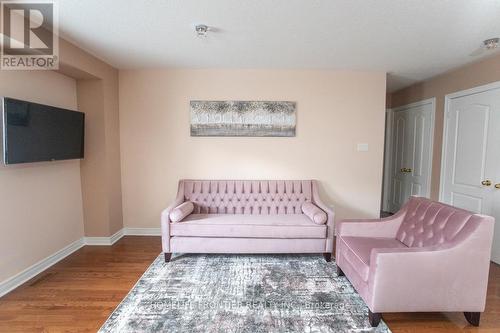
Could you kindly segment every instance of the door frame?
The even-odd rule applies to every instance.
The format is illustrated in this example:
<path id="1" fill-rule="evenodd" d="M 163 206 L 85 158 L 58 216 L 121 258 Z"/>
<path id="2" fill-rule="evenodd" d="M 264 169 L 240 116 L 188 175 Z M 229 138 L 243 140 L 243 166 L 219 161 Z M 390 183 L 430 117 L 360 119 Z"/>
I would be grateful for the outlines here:
<path id="1" fill-rule="evenodd" d="M 382 210 L 388 212 L 389 210 L 389 201 L 391 193 L 391 183 L 392 155 L 392 139 L 393 131 L 392 127 L 393 117 L 393 112 L 391 108 L 387 108 L 385 115 L 385 122 L 384 153 L 383 176 L 382 201 Z"/>
<path id="2" fill-rule="evenodd" d="M 451 100 L 457 98 L 463 97 L 492 90 L 499 89 L 500 87 L 500 80 L 495 82 L 451 93 L 445 95 L 444 108 L 443 135 L 442 145 L 441 149 L 441 165 L 439 185 L 439 201 L 444 202 L 443 198 L 444 196 L 444 181 L 446 165 L 446 154 L 448 146 L 448 129 L 450 125 L 448 124 L 449 120 L 448 116 L 450 111 Z"/>
<path id="3" fill-rule="evenodd" d="M 390 134 L 386 143 L 386 149 L 389 149 L 390 155 L 386 160 L 390 161 L 389 170 L 384 170 L 384 176 L 386 173 L 390 176 L 387 183 L 389 189 L 386 197 L 388 201 L 393 195 L 393 179 L 392 175 L 393 167 L 393 141 L 394 117 L 396 112 L 403 112 L 408 109 L 415 107 L 431 104 L 431 118 L 430 122 L 431 130 L 429 156 L 429 161 L 430 161 L 427 172 L 427 188 L 425 188 L 425 196 L 430 197 L 431 188 L 434 142 L 435 121 L 436 105 L 436 97 L 430 98 L 411 103 L 387 110 L 390 116 Z M 387 208 L 389 208 L 389 201 L 385 203 Z"/>

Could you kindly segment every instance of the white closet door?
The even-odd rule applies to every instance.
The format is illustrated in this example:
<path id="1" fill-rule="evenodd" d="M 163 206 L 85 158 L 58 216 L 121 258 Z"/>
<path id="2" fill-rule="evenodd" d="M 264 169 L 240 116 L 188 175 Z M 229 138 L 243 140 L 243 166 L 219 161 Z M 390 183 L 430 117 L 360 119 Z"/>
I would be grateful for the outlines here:
<path id="1" fill-rule="evenodd" d="M 430 197 L 430 176 L 432 165 L 432 152 L 433 122 L 433 117 L 434 109 L 431 103 L 419 106 L 411 110 L 410 114 L 411 120 L 411 135 L 410 164 L 411 171 L 407 173 L 407 178 L 409 189 L 409 195 Z"/>
<path id="2" fill-rule="evenodd" d="M 481 90 L 481 88 L 467 92 L 453 94 L 448 98 L 445 119 L 445 126 L 441 189 L 441 200 L 452 205 L 479 213 L 491 215 L 500 221 L 500 126 L 500 88 L 492 89 L 488 86 Z M 493 261 L 500 262 L 500 228 L 496 227 L 495 233 Z"/>
<path id="3" fill-rule="evenodd" d="M 434 125 L 434 104 L 433 100 L 429 100 L 394 109 L 393 124 L 393 139 L 392 178 L 390 208 L 392 212 L 396 212 L 408 199 L 410 195 L 426 196 L 430 196 L 430 177 L 432 161 L 432 141 Z"/>
<path id="4" fill-rule="evenodd" d="M 392 174 L 392 189 L 390 205 L 391 211 L 396 212 L 404 203 L 409 194 L 406 179 L 406 175 L 403 171 L 403 169 L 410 165 L 410 154 L 409 154 L 411 138 L 409 132 L 411 127 L 409 113 L 405 112 L 395 112 L 394 116 L 393 129 L 393 166 L 391 174 Z"/>

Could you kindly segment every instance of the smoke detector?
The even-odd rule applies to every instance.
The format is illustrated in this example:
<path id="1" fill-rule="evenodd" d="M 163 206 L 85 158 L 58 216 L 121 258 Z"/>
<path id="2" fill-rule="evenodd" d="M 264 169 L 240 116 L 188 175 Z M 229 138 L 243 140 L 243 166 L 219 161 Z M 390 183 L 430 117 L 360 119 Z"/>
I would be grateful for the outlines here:
<path id="1" fill-rule="evenodd" d="M 499 48 L 499 44 L 500 40 L 498 37 L 494 37 L 496 38 L 491 38 L 484 40 L 481 44 L 479 48 L 478 48 L 469 55 L 471 56 L 479 56 L 495 50 Z"/>
<path id="2" fill-rule="evenodd" d="M 500 39 L 498 38 L 491 38 L 483 41 L 484 47 L 488 50 L 490 50 L 498 48 Z"/>
<path id="3" fill-rule="evenodd" d="M 203 24 L 198 24 L 200 25 L 196 25 L 195 28 L 196 35 L 199 37 L 205 37 L 208 35 L 208 31 L 210 30 L 208 26 Z"/>

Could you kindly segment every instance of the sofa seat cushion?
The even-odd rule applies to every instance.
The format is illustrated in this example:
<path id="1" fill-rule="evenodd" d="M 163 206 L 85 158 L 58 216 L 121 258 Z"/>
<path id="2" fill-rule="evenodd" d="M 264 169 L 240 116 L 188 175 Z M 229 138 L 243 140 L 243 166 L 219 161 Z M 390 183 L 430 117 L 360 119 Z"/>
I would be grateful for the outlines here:
<path id="1" fill-rule="evenodd" d="M 370 264 L 371 251 L 375 248 L 406 248 L 406 245 L 405 245 L 396 239 L 390 238 L 353 237 L 344 237 L 340 237 L 343 245 L 340 250 L 346 259 L 364 281 L 368 281 Z"/>
<path id="2" fill-rule="evenodd" d="M 206 237 L 231 237 L 254 238 L 325 238 L 327 225 L 318 225 L 314 223 L 304 214 L 262 215 L 222 214 L 191 214 L 184 219 L 182 223 L 171 223 L 171 236 Z"/>

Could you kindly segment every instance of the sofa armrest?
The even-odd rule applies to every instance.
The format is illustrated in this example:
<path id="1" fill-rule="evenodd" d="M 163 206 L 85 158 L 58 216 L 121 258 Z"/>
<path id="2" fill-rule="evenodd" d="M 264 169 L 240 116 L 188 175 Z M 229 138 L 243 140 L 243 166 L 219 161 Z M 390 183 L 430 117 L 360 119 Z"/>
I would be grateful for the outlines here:
<path id="1" fill-rule="evenodd" d="M 373 249 L 371 253 L 369 278 L 370 298 L 367 303 L 372 312 L 427 311 L 453 311 L 480 312 L 484 311 L 488 278 L 493 230 L 493 221 L 481 221 L 470 221 L 467 230 L 463 230 L 455 237 L 453 241 L 434 246 L 417 248 Z"/>
<path id="2" fill-rule="evenodd" d="M 313 180 L 312 183 L 312 202 L 327 214 L 327 223 L 326 221 L 327 229 L 327 239 L 325 252 L 329 253 L 333 253 L 335 230 L 335 226 L 334 222 L 335 214 L 333 209 L 322 201 L 319 195 L 318 186 L 317 181 Z"/>
<path id="3" fill-rule="evenodd" d="M 177 195 L 173 203 L 163 210 L 161 214 L 161 222 L 162 244 L 162 248 L 164 253 L 170 253 L 170 224 L 171 220 L 169 215 L 172 210 L 184 202 L 184 195 L 183 186 L 182 182 L 180 182 Z"/>

